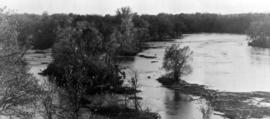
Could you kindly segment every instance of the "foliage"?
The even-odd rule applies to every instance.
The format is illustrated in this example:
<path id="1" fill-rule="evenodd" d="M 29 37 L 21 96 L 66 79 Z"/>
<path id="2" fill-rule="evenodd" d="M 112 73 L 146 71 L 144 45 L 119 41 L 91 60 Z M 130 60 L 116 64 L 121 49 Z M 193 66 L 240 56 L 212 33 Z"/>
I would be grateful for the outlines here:
<path id="1" fill-rule="evenodd" d="M 172 73 L 175 81 L 179 81 L 179 79 L 182 75 L 187 74 L 191 72 L 191 69 L 188 63 L 189 60 L 192 53 L 189 48 L 190 47 L 186 46 L 182 48 L 178 45 L 175 45 L 175 44 L 167 48 L 166 49 L 164 57 L 163 68 L 168 71 Z"/>
<path id="2" fill-rule="evenodd" d="M 265 17 L 264 19 L 255 21 L 251 23 L 251 24 L 248 30 L 247 29 L 247 34 L 249 37 L 251 41 L 250 41 L 249 45 L 263 47 L 268 47 L 269 49 L 270 45 L 270 26 L 269 17 Z"/>
<path id="3" fill-rule="evenodd" d="M 137 53 L 137 49 L 138 43 L 136 38 L 135 40 L 135 30 L 134 25 L 132 19 L 133 21 L 133 15 L 134 15 L 129 7 L 125 7 L 118 9 L 116 12 L 116 19 L 121 21 L 120 22 L 118 29 L 115 31 L 117 35 L 116 39 L 117 39 L 120 46 L 119 47 L 117 50 L 118 54 L 123 55 L 127 55 L 131 54 L 132 55 Z"/>
<path id="4" fill-rule="evenodd" d="M 23 43 L 18 41 L 18 33 L 16 29 L 16 24 L 12 24 L 9 13 L 4 12 L 4 10 L 1 10 L 0 17 L 0 57 L 0 69 L 1 67 L 0 74 L 0 95 L 1 93 L 0 102 L 0 114 L 6 116 L 24 118 L 31 118 L 34 112 L 35 106 L 40 98 L 40 96 L 43 92 L 39 85 L 37 80 L 27 73 L 27 69 L 26 64 L 23 58 L 25 53 L 30 46 L 27 41 Z"/>
<path id="5" fill-rule="evenodd" d="M 63 29 L 59 35 L 60 38 L 58 43 L 54 44 L 53 53 L 54 62 L 48 67 L 51 68 L 51 75 L 55 77 L 59 86 L 64 86 L 66 82 L 70 79 L 71 80 L 80 79 L 80 76 L 85 85 L 89 88 L 88 92 L 89 91 L 94 92 L 98 90 L 101 90 L 101 87 L 106 88 L 113 86 L 117 86 L 115 88 L 120 85 L 122 81 L 115 79 L 119 79 L 117 66 L 114 63 L 114 61 L 111 56 L 113 56 L 113 48 L 117 46 L 112 42 L 103 42 L 103 39 L 99 32 L 96 29 L 86 22 L 78 22 L 76 28 L 70 27 Z M 96 86 L 97 89 L 92 89 L 91 90 L 92 86 Z M 99 85 L 106 85 L 98 88 Z M 67 74 L 67 78 L 66 76 L 62 74 Z M 114 84 L 110 86 L 111 83 L 115 83 Z"/>
<path id="6" fill-rule="evenodd" d="M 97 15 L 87 15 L 65 14 L 57 14 L 49 15 L 45 13 L 43 15 L 25 14 L 15 14 L 11 16 L 20 26 L 17 30 L 20 32 L 19 36 L 19 40 L 23 41 L 26 39 L 31 39 L 35 49 L 42 49 L 51 48 L 56 41 L 57 37 L 57 30 L 63 28 L 68 25 L 76 26 L 77 22 L 85 21 L 93 25 L 100 33 L 104 39 L 104 41 L 110 41 L 112 34 L 114 34 L 115 40 L 116 38 L 121 45 L 118 50 L 120 54 L 136 54 L 140 48 L 142 42 L 146 41 L 150 41 L 165 40 L 174 38 L 181 37 L 183 33 L 199 33 L 203 32 L 212 33 L 244 33 L 248 29 L 250 24 L 254 21 L 260 20 L 268 15 L 266 14 L 234 14 L 224 15 L 203 13 L 187 14 L 171 14 L 161 13 L 157 15 L 139 15 L 135 13 L 128 7 L 124 7 L 117 10 L 115 15 L 107 15 L 103 16 Z"/>
<path id="7" fill-rule="evenodd" d="M 83 97 L 88 94 L 92 95 L 101 93 L 106 92 L 112 92 L 117 89 L 121 87 L 123 82 L 120 74 L 120 71 L 113 58 L 114 50 L 117 46 L 113 41 L 109 42 L 105 42 L 103 38 L 97 29 L 86 22 L 78 22 L 74 28 L 73 26 L 67 27 L 59 31 L 58 42 L 54 46 L 52 51 L 53 53 L 52 55 L 54 59 L 53 63 L 49 65 L 48 69 L 44 72 L 50 77 L 50 80 L 63 89 L 61 96 L 62 102 L 67 101 L 65 109 L 69 109 L 70 114 L 72 119 L 78 118 L 78 112 L 82 105 L 83 101 Z"/>
<path id="8" fill-rule="evenodd" d="M 40 49 L 46 49 L 46 47 L 51 47 L 55 41 L 56 39 L 56 31 L 57 29 L 53 27 L 57 26 L 57 24 L 54 24 L 52 17 L 50 17 L 47 13 L 43 13 L 40 19 L 36 25 L 35 33 L 33 35 L 34 39 L 37 39 L 33 41 L 33 45 L 35 49 L 39 48 Z"/>
<path id="9" fill-rule="evenodd" d="M 120 106 L 108 106 L 108 107 L 100 109 L 99 109 L 95 112 L 98 114 L 105 115 L 109 117 L 111 117 L 111 119 L 160 119 L 160 116 L 158 114 L 151 112 L 149 112 L 149 110 L 140 111 L 133 109 L 127 109 Z"/>

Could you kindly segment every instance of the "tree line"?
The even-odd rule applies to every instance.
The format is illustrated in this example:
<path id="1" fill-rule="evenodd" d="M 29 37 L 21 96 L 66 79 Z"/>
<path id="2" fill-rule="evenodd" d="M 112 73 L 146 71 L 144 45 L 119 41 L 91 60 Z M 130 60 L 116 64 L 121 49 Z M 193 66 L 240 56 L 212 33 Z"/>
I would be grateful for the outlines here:
<path id="1" fill-rule="evenodd" d="M 204 13 L 188 14 L 171 14 L 161 13 L 157 15 L 139 15 L 131 11 L 131 9 L 126 9 L 125 13 L 121 14 L 127 17 L 124 19 L 117 11 L 115 15 L 88 15 L 66 14 L 56 14 L 48 15 L 46 12 L 41 15 L 29 14 L 14 14 L 12 17 L 17 23 L 20 27 L 19 26 L 17 30 L 20 32 L 19 36 L 19 40 L 25 41 L 30 38 L 35 49 L 42 49 L 51 48 L 56 41 L 59 29 L 63 28 L 70 25 L 72 26 L 76 26 L 77 22 L 83 21 L 89 23 L 93 27 L 98 30 L 101 36 L 108 40 L 113 35 L 117 36 L 126 30 L 130 33 L 122 34 L 121 36 L 123 40 L 128 35 L 132 36 L 133 42 L 128 46 L 122 46 L 121 54 L 133 54 L 137 52 L 139 48 L 141 42 L 148 41 L 157 41 L 170 39 L 180 37 L 185 33 L 199 33 L 203 32 L 210 33 L 234 33 L 241 34 L 245 33 L 251 23 L 252 22 L 262 18 L 262 17 L 269 16 L 268 14 L 237 14 L 225 15 Z M 128 16 L 124 15 L 131 14 Z"/>

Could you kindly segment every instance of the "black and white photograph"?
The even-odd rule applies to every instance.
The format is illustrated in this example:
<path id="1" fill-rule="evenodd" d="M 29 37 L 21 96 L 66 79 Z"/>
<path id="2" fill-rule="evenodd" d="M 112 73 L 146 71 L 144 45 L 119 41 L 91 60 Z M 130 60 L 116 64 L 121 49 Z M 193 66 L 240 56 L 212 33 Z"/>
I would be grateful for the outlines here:
<path id="1" fill-rule="evenodd" d="M 270 119 L 270 0 L 265 0 L 0 0 L 0 119 Z"/>

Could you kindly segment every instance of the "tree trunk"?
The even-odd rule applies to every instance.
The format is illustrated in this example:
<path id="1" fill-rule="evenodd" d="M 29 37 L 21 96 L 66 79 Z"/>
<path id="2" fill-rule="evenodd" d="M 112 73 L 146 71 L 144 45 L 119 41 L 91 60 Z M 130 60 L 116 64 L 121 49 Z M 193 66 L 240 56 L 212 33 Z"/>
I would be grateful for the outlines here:
<path id="1" fill-rule="evenodd" d="M 174 74 L 174 81 L 179 81 L 180 72 L 179 71 L 175 71 Z"/>

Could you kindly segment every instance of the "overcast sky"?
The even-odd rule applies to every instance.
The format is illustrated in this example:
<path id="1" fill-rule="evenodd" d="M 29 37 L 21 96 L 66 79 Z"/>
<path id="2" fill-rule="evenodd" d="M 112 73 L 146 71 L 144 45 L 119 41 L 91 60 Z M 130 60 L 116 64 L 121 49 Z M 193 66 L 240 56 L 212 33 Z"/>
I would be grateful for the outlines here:
<path id="1" fill-rule="evenodd" d="M 6 6 L 10 9 L 12 9 L 20 13 L 36 13 L 40 14 L 46 10 L 49 14 L 56 13 L 68 13 L 73 12 L 71 13 L 88 14 L 102 14 L 100 15 L 109 14 L 114 14 L 116 9 L 125 6 L 130 6 L 134 12 L 141 14 L 155 14 L 163 12 L 164 13 L 193 13 L 198 12 L 219 13 L 224 14 L 233 13 L 266 12 L 270 12 L 270 0 L 0 0 L 0 6 Z"/>

